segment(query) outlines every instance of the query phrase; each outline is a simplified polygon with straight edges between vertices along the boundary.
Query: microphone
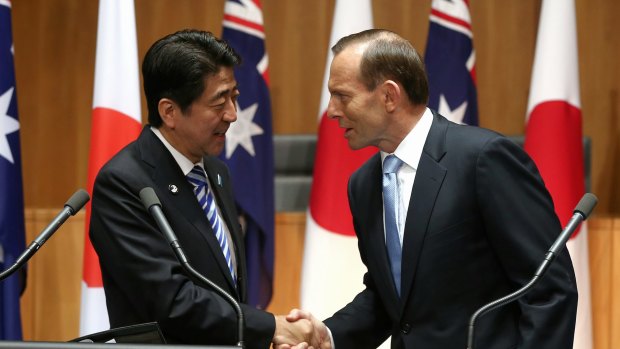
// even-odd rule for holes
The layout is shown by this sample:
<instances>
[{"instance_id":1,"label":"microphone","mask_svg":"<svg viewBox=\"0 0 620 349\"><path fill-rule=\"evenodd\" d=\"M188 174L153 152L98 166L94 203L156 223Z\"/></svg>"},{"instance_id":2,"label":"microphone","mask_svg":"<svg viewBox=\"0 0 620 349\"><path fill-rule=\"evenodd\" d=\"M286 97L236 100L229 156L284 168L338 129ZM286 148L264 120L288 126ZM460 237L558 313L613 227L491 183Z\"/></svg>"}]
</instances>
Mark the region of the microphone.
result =
<instances>
[{"instance_id":1,"label":"microphone","mask_svg":"<svg viewBox=\"0 0 620 349\"><path fill-rule=\"evenodd\" d=\"M17 259L14 264L0 274L0 281L5 279L25 264L65 221L71 216L75 215L90 199L89 195L84 189L80 189L74 193L65 204L62 210L54 219L36 238Z\"/></svg>"},{"instance_id":2,"label":"microphone","mask_svg":"<svg viewBox=\"0 0 620 349\"><path fill-rule=\"evenodd\" d=\"M558 237L549 249L543 261L535 273L534 277L525 285L516 291L510 294L485 305L477 310L470 318L467 345L467 349L474 349L474 339L475 323L478 318L491 311L507 304L519 298L529 291L541 278L557 255L564 248L565 244L582 221L587 219L597 204L598 200L594 194L586 193L578 203L570 220Z\"/></svg>"},{"instance_id":3,"label":"microphone","mask_svg":"<svg viewBox=\"0 0 620 349\"><path fill-rule=\"evenodd\" d=\"M238 322L238 342L236 346L244 349L244 342L243 338L245 324L244 315L240 306L237 300L216 284L202 275L191 266L176 236L164 214L161 207L161 203L152 187L145 187L139 193L142 203L154 218L159 228L169 243L176 257L183 267L198 283L201 287L213 290L229 302L237 314Z\"/></svg>"}]
</instances>

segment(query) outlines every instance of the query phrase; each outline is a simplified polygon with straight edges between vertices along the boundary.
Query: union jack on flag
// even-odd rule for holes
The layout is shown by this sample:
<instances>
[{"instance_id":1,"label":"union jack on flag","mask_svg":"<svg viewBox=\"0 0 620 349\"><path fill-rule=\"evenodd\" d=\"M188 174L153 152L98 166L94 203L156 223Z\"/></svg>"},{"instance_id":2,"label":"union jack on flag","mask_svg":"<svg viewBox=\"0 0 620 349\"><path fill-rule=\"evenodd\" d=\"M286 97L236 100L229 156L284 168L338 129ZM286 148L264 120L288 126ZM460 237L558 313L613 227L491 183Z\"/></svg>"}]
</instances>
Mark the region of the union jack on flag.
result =
<instances>
[{"instance_id":1,"label":"union jack on flag","mask_svg":"<svg viewBox=\"0 0 620 349\"><path fill-rule=\"evenodd\" d=\"M237 101L237 119L228 130L225 149L221 157L228 165L231 171L236 204L242 217L245 235L248 295L247 303L264 309L271 299L272 290L274 251L274 170L271 110L268 86L268 57L265 49L262 10L260 0L228 0L225 4L222 38L242 57L242 63L234 72L241 93Z\"/></svg>"},{"instance_id":2,"label":"union jack on flag","mask_svg":"<svg viewBox=\"0 0 620 349\"><path fill-rule=\"evenodd\" d=\"M429 108L436 110L442 115L455 122L478 126L478 114L475 72L475 55L468 0L433 0L431 9L429 33L425 55L425 61L429 82Z\"/></svg>"}]
</instances>

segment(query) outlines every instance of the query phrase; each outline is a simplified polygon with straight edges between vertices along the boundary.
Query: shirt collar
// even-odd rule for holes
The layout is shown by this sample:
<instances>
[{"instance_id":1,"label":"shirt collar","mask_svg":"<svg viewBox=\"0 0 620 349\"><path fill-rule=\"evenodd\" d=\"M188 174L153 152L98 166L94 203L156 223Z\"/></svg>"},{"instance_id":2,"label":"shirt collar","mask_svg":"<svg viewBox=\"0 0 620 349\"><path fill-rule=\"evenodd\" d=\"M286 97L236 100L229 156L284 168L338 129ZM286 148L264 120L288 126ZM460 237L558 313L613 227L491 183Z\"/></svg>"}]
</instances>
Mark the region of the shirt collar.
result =
<instances>
[{"instance_id":1,"label":"shirt collar","mask_svg":"<svg viewBox=\"0 0 620 349\"><path fill-rule=\"evenodd\" d=\"M180 152L176 149L167 141L163 135L160 130L152 126L150 128L153 133L159 138L171 154L181 169L185 176L192 170L194 166L199 165L204 169L204 159L202 159L197 163L195 164Z\"/></svg>"},{"instance_id":2,"label":"shirt collar","mask_svg":"<svg viewBox=\"0 0 620 349\"><path fill-rule=\"evenodd\" d=\"M415 170L417 170L418 166L425 143L433 121L433 115L430 109L426 108L424 113L420 119L413 128L401 142L393 153L406 164ZM381 155L382 163L388 153L381 151Z\"/></svg>"}]
</instances>

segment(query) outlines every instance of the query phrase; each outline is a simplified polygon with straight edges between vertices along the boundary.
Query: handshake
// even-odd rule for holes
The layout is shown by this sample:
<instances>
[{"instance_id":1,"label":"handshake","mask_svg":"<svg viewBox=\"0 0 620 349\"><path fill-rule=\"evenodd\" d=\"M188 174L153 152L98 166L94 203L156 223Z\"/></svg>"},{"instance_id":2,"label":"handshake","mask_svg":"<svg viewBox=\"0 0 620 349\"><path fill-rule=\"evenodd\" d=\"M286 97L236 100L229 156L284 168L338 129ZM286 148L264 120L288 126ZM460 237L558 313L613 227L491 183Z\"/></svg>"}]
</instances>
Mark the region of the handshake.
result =
<instances>
[{"instance_id":1,"label":"handshake","mask_svg":"<svg viewBox=\"0 0 620 349\"><path fill-rule=\"evenodd\" d=\"M287 316L279 315L275 317L276 321L276 330L272 341L274 349L332 349L331 338L328 330L324 323L317 319L309 312L297 309L293 309Z\"/></svg>"}]
</instances>

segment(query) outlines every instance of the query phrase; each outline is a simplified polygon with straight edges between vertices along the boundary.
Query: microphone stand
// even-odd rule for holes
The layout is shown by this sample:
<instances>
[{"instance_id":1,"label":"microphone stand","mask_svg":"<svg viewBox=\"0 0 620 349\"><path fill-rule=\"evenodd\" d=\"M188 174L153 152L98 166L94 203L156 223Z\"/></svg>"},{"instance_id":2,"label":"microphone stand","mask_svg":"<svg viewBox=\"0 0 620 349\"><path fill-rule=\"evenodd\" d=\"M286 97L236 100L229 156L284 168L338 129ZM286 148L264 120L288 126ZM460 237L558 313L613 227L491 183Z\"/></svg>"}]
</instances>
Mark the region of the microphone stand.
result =
<instances>
[{"instance_id":1,"label":"microphone stand","mask_svg":"<svg viewBox=\"0 0 620 349\"><path fill-rule=\"evenodd\" d=\"M40 246L32 242L28 247L18 258L10 267L0 273L0 282L12 274L16 271L30 259L36 252L40 247Z\"/></svg>"},{"instance_id":2,"label":"microphone stand","mask_svg":"<svg viewBox=\"0 0 620 349\"><path fill-rule=\"evenodd\" d=\"M164 214L161 208L161 204L154 190L150 187L145 187L139 193L141 200L147 211L151 213L161 231L169 243L176 257L183 267L194 280L203 288L212 290L224 298L228 303L232 305L237 315L238 321L238 340L237 347L244 348L244 336L245 320L243 312L237 300L216 284L202 275L191 266L180 245L176 236Z\"/></svg>"},{"instance_id":3,"label":"microphone stand","mask_svg":"<svg viewBox=\"0 0 620 349\"><path fill-rule=\"evenodd\" d=\"M194 279L201 287L213 290L228 301L234 308L238 318L238 340L237 347L244 348L244 335L245 321L243 312L237 301L229 294L220 287L194 269L190 264L177 240L170 242L170 244L177 258L181 263L183 267Z\"/></svg>"},{"instance_id":4,"label":"microphone stand","mask_svg":"<svg viewBox=\"0 0 620 349\"><path fill-rule=\"evenodd\" d=\"M474 347L473 342L474 338L475 324L476 320L480 317L491 311L503 306L511 302L516 300L522 296L529 291L540 278L544 272L544 269L541 274L537 273L544 267L541 265L538 270L535 276L524 286L518 290L508 295L496 300L491 302L480 308L471 316L469 324L468 333L468 340L467 349L473 349ZM550 263L546 263L547 267ZM545 262L548 260L546 258Z\"/></svg>"},{"instance_id":5,"label":"microphone stand","mask_svg":"<svg viewBox=\"0 0 620 349\"><path fill-rule=\"evenodd\" d=\"M535 273L534 277L524 286L510 294L489 303L478 309L470 318L468 330L467 349L474 349L474 339L475 323L478 318L489 312L518 299L530 290L540 279L547 270L550 265L572 234L577 228L581 222L587 218L597 203L597 197L590 193L586 193L582 198L575 209L574 213L569 222L556 240L546 253L545 258Z\"/></svg>"},{"instance_id":6,"label":"microphone stand","mask_svg":"<svg viewBox=\"0 0 620 349\"><path fill-rule=\"evenodd\" d=\"M80 189L71 196L65 204L63 209L41 233L31 242L27 248L10 267L0 273L0 281L2 281L23 266L42 246L58 229L68 218L76 214L90 199L90 197L86 191L82 189Z\"/></svg>"}]
</instances>

